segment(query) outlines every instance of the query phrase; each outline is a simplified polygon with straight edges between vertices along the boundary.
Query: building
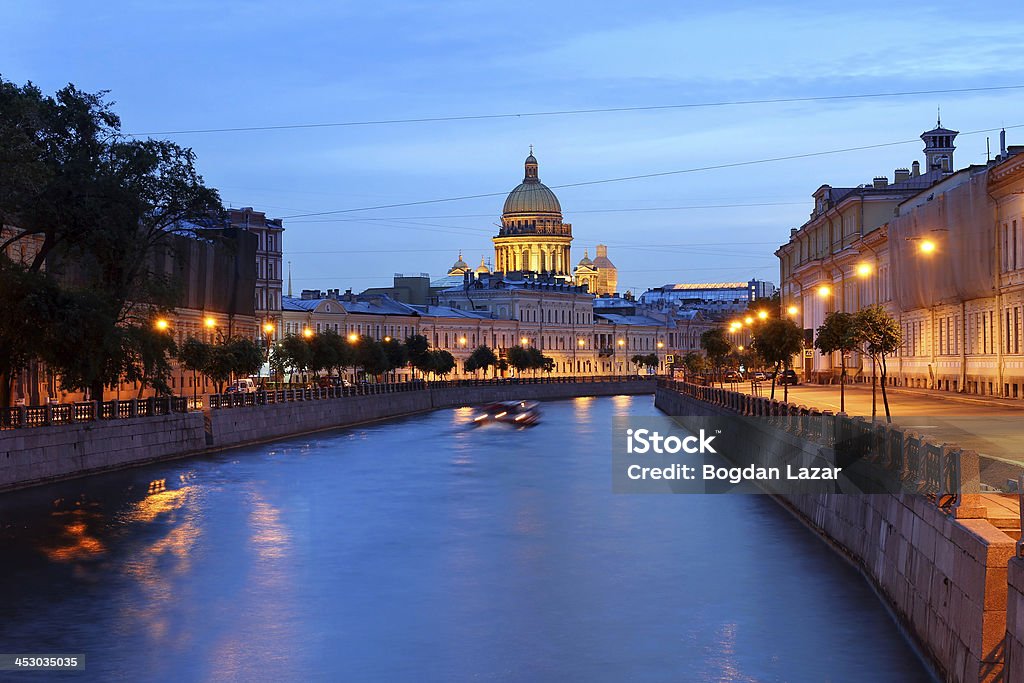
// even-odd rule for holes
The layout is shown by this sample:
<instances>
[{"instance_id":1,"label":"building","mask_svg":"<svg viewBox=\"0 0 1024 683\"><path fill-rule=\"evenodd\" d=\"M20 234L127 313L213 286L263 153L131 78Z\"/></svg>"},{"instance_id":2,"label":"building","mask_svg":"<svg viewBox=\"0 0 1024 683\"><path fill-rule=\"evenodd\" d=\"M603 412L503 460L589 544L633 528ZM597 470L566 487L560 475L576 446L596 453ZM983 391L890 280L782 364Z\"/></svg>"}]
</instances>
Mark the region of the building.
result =
<instances>
[{"instance_id":1,"label":"building","mask_svg":"<svg viewBox=\"0 0 1024 683\"><path fill-rule=\"evenodd\" d=\"M283 237L284 227L281 219L268 219L264 212L256 211L251 206L238 209L228 209L228 225L251 233L257 237L256 268L256 282L254 296L255 315L261 330L268 324L272 326L271 336L276 339L279 335L280 313L282 309L283 281L282 261L283 257Z\"/></svg>"},{"instance_id":2,"label":"building","mask_svg":"<svg viewBox=\"0 0 1024 683\"><path fill-rule=\"evenodd\" d=\"M539 180L538 163L532 152L525 160L524 180L508 194L504 205L499 233L493 239L495 254L495 270L504 273L527 272L549 274L567 281L571 279L571 259L572 225L563 222L560 204L554 193Z\"/></svg>"},{"instance_id":3,"label":"building","mask_svg":"<svg viewBox=\"0 0 1024 683\"><path fill-rule=\"evenodd\" d=\"M617 269L607 256L607 246L599 243L596 247L596 259L590 260L586 249L584 255L574 270L574 282L578 285L586 285L591 293L602 296L617 294Z\"/></svg>"},{"instance_id":4,"label":"building","mask_svg":"<svg viewBox=\"0 0 1024 683\"><path fill-rule=\"evenodd\" d=\"M779 249L783 309L803 326L807 348L796 366L809 381L830 381L843 369L838 355L824 356L812 348L814 335L827 313L837 310L853 312L877 303L887 308L902 327L904 343L897 357L887 363L891 383L897 385L1009 397L1024 396L1024 181L1024 147L1006 147L1004 133L996 160L953 171L956 132L938 125L923 135L926 172L916 160L910 170L898 168L892 184L884 176L856 188L818 188L810 221L792 231L790 241ZM854 380L869 381L874 372L869 360L854 354L844 362Z\"/></svg>"},{"instance_id":5,"label":"building","mask_svg":"<svg viewBox=\"0 0 1024 683\"><path fill-rule=\"evenodd\" d=\"M640 295L639 299L642 304L650 306L669 304L690 310L699 310L708 315L740 313L746 311L751 303L759 299L770 299L776 294L776 288L771 282L754 279L744 282L690 283L665 284L661 287L650 289Z\"/></svg>"}]
</instances>

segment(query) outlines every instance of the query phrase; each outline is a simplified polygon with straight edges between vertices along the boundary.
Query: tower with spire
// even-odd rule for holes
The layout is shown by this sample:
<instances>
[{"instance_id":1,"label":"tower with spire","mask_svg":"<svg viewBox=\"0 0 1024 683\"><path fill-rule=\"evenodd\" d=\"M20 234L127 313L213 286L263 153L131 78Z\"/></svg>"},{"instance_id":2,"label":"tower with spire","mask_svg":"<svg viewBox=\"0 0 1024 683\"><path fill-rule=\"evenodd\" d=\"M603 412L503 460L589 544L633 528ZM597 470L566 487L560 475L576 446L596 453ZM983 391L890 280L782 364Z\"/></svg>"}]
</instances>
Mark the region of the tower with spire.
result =
<instances>
[{"instance_id":1,"label":"tower with spire","mask_svg":"<svg viewBox=\"0 0 1024 683\"><path fill-rule=\"evenodd\" d=\"M935 128L920 135L925 144L926 172L937 171L944 173L953 173L953 153L955 149L954 141L959 132L944 128L941 123L941 111L939 111Z\"/></svg>"}]
</instances>

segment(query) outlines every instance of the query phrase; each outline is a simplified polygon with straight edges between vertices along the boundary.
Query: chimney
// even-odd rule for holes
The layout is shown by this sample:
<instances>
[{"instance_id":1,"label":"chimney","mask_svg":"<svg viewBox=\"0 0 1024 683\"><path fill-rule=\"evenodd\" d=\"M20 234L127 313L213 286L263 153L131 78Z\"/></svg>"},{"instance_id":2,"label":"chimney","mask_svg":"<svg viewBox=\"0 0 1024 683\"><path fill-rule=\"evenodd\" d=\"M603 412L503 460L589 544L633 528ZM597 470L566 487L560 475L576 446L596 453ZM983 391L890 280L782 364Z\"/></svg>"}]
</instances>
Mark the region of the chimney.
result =
<instances>
[{"instance_id":1,"label":"chimney","mask_svg":"<svg viewBox=\"0 0 1024 683\"><path fill-rule=\"evenodd\" d=\"M1006 132L1003 128L1000 133L1000 155L1003 159L1007 156L1006 137Z\"/></svg>"},{"instance_id":2,"label":"chimney","mask_svg":"<svg viewBox=\"0 0 1024 683\"><path fill-rule=\"evenodd\" d=\"M875 176L872 184L875 189L882 189L888 186L888 180L886 176Z\"/></svg>"},{"instance_id":3,"label":"chimney","mask_svg":"<svg viewBox=\"0 0 1024 683\"><path fill-rule=\"evenodd\" d=\"M905 168L897 168L894 172L894 183L899 183L904 182L910 179L911 175L909 169Z\"/></svg>"},{"instance_id":4,"label":"chimney","mask_svg":"<svg viewBox=\"0 0 1024 683\"><path fill-rule=\"evenodd\" d=\"M920 176L920 162L916 160L912 162L911 173L911 177L916 177Z\"/></svg>"}]
</instances>

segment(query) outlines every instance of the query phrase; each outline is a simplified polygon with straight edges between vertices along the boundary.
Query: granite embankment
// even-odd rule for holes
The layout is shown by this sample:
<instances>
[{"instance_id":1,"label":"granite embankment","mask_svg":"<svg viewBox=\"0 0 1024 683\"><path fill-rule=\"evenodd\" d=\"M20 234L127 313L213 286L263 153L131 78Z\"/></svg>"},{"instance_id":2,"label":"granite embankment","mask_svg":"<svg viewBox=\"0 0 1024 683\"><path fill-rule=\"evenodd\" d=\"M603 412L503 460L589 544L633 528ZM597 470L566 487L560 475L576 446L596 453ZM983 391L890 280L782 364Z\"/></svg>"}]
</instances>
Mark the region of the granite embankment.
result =
<instances>
[{"instance_id":1,"label":"granite embankment","mask_svg":"<svg viewBox=\"0 0 1024 683\"><path fill-rule=\"evenodd\" d=\"M324 392L298 392L287 399L256 405L208 408L221 402L208 396L204 402L206 410L119 419L106 419L0 430L0 491L98 472L229 448L236 446L444 408L515 399L550 400L578 397L654 393L654 379L613 378L602 381L554 381L530 383L451 383L408 390L326 398Z\"/></svg>"},{"instance_id":2,"label":"granite embankment","mask_svg":"<svg viewBox=\"0 0 1024 683\"><path fill-rule=\"evenodd\" d=\"M904 493L865 494L835 493L775 495L778 499L850 558L873 584L946 681L961 683L984 681L1024 682L1024 560L1010 561L1015 553L1015 539L985 519L979 495L967 493L960 487L959 505L940 507L938 497ZM700 423L701 418L742 416L756 430L760 418L775 425L794 425L809 415L816 424L827 424L831 416L775 401L680 383L666 383L656 391L656 405L683 425ZM807 446L787 444L787 450L817 452L828 439L807 440ZM965 471L963 483L970 484L970 475ZM897 441L905 446L913 439Z\"/></svg>"}]
</instances>

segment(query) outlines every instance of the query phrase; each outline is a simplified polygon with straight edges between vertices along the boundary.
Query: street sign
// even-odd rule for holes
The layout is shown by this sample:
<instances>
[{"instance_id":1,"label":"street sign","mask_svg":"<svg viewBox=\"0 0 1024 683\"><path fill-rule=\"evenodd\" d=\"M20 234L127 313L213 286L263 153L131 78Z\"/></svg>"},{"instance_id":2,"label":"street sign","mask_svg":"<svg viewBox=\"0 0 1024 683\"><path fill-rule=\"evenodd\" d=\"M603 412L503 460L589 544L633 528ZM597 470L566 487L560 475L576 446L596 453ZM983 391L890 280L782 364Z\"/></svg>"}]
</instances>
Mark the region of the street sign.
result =
<instances>
[{"instance_id":1,"label":"street sign","mask_svg":"<svg viewBox=\"0 0 1024 683\"><path fill-rule=\"evenodd\" d=\"M804 358L811 359L813 358L814 354L814 353L813 349L805 349L804 352Z\"/></svg>"},{"instance_id":2,"label":"street sign","mask_svg":"<svg viewBox=\"0 0 1024 683\"><path fill-rule=\"evenodd\" d=\"M666 365L667 364L672 364L674 361L674 356L671 354L667 354L665 358Z\"/></svg>"}]
</instances>

